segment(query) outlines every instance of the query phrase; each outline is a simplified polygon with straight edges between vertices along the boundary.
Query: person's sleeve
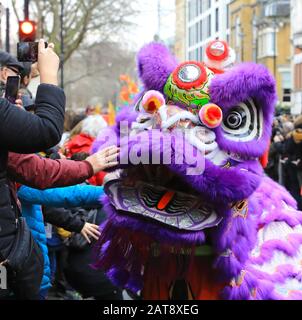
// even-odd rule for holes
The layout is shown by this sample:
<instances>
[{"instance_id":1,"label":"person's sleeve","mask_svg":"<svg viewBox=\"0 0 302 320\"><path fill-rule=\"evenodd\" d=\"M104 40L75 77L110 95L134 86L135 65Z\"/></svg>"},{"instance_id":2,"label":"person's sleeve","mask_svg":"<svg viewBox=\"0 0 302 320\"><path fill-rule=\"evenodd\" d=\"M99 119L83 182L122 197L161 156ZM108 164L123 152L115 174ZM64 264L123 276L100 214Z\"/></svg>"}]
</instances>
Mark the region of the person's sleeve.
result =
<instances>
[{"instance_id":1,"label":"person's sleeve","mask_svg":"<svg viewBox=\"0 0 302 320\"><path fill-rule=\"evenodd\" d=\"M87 185L77 185L69 187L49 189L45 190L39 190L35 189L25 186L21 186L18 192L18 198L22 201L33 204L38 204L43 205L49 207L62 207L66 208L70 207L87 206L94 206L100 204L99 198L104 194L103 187L99 187Z\"/></svg>"},{"instance_id":2,"label":"person's sleeve","mask_svg":"<svg viewBox=\"0 0 302 320\"><path fill-rule=\"evenodd\" d=\"M51 224L64 229L70 232L75 232L80 233L83 228L85 223L85 219L81 215L73 214L71 210L70 209L45 207L44 209L43 207L43 213L44 221Z\"/></svg>"},{"instance_id":3,"label":"person's sleeve","mask_svg":"<svg viewBox=\"0 0 302 320\"><path fill-rule=\"evenodd\" d=\"M75 161L63 159L61 160L55 160L44 158L34 154L23 154L9 153L8 162L8 174L10 179L19 183L38 189L43 189L67 186L78 184L93 176L93 169L90 163L86 161Z\"/></svg>"},{"instance_id":4,"label":"person's sleeve","mask_svg":"<svg viewBox=\"0 0 302 320\"><path fill-rule=\"evenodd\" d=\"M284 153L286 153L292 155L296 154L297 149L297 145L294 141L293 137L291 137L285 140L283 149Z\"/></svg>"},{"instance_id":5,"label":"person's sleeve","mask_svg":"<svg viewBox=\"0 0 302 320\"><path fill-rule=\"evenodd\" d=\"M274 143L274 148L276 152L282 155L285 153L285 147L284 149L285 143L283 142L278 142Z\"/></svg>"},{"instance_id":6,"label":"person's sleeve","mask_svg":"<svg viewBox=\"0 0 302 320\"><path fill-rule=\"evenodd\" d=\"M35 104L36 109L35 114L29 113L10 103L6 99L0 98L0 144L1 148L14 152L29 153L37 152L55 145L60 141L63 130L65 103L65 95L63 90L56 86L45 84L41 84L38 89Z\"/></svg>"}]
</instances>

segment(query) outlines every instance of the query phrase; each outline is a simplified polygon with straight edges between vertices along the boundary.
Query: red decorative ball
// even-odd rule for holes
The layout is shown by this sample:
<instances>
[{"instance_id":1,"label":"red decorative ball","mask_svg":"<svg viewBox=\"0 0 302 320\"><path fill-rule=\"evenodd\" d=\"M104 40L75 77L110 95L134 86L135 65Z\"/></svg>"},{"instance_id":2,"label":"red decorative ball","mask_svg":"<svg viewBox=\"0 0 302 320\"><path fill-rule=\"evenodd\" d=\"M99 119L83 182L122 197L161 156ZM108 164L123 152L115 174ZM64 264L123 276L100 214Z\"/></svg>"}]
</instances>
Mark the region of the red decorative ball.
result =
<instances>
[{"instance_id":1,"label":"red decorative ball","mask_svg":"<svg viewBox=\"0 0 302 320\"><path fill-rule=\"evenodd\" d=\"M199 112L199 116L200 120L203 124L209 128L214 128L218 127L221 123L223 118L223 114L221 108L215 104L210 103L202 107L200 111Z\"/></svg>"},{"instance_id":2,"label":"red decorative ball","mask_svg":"<svg viewBox=\"0 0 302 320\"><path fill-rule=\"evenodd\" d=\"M219 40L215 40L211 42L210 42L207 47L206 49L206 53L208 57L210 60L221 61L226 59L229 55L229 49L228 45L225 41Z\"/></svg>"}]
</instances>

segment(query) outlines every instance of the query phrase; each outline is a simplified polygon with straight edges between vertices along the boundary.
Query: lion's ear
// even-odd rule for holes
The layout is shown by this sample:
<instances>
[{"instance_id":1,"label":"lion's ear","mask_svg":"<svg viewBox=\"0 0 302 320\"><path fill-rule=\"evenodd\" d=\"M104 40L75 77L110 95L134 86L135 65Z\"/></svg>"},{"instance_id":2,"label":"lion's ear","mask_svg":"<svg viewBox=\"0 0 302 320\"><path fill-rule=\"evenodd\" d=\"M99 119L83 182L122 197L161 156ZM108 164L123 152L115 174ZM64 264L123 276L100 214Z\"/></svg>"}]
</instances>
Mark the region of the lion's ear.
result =
<instances>
[{"instance_id":1,"label":"lion's ear","mask_svg":"<svg viewBox=\"0 0 302 320\"><path fill-rule=\"evenodd\" d=\"M137 58L138 70L140 78L144 84L145 90L155 90L163 92L164 86L169 76L174 70L178 64L175 57L170 53L167 47L159 43L150 43L142 48L139 52Z\"/></svg>"}]
</instances>

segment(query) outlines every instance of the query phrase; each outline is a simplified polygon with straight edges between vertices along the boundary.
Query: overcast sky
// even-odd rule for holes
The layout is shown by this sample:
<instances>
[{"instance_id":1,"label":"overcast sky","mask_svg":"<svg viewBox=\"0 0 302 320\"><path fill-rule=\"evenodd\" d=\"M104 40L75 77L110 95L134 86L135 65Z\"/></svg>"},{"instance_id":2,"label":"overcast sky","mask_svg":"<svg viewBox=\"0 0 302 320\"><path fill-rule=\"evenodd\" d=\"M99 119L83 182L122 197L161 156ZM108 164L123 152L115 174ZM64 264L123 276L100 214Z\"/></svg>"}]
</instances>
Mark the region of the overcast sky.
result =
<instances>
[{"instance_id":1,"label":"overcast sky","mask_svg":"<svg viewBox=\"0 0 302 320\"><path fill-rule=\"evenodd\" d=\"M125 31L128 36L126 40L130 45L132 47L136 50L144 44L153 40L154 35L158 33L158 0L137 0L140 13L133 20L136 27ZM160 0L160 12L161 22L160 35L163 40L173 37L175 32L175 0ZM15 39L17 38L18 25L17 25L12 8L11 10L11 37ZM2 18L2 40L5 44L5 15ZM3 5L11 7L11 0L0 0ZM20 0L21 7L24 1Z\"/></svg>"},{"instance_id":2,"label":"overcast sky","mask_svg":"<svg viewBox=\"0 0 302 320\"><path fill-rule=\"evenodd\" d=\"M135 20L138 25L136 32L137 37L133 39L137 39L133 42L139 47L148 42L153 40L154 35L158 33L158 0L138 0L140 3L140 8L141 12ZM162 39L166 39L174 36L175 30L175 0L160 0L161 24L160 35Z\"/></svg>"}]
</instances>

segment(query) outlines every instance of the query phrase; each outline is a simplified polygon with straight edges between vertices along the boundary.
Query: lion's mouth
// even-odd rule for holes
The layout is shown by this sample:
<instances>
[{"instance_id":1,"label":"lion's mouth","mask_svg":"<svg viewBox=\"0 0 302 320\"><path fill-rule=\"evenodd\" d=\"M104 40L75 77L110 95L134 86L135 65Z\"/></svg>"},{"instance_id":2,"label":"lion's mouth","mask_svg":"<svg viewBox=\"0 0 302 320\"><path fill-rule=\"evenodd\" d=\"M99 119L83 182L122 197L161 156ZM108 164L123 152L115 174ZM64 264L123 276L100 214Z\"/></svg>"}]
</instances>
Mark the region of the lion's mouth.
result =
<instances>
[{"instance_id":1,"label":"lion's mouth","mask_svg":"<svg viewBox=\"0 0 302 320\"><path fill-rule=\"evenodd\" d=\"M137 218L142 218L155 221L180 230L191 231L198 231L217 226L222 219L217 214L213 207L209 204L194 190L179 177L170 172L164 165L151 166L140 166L135 167L123 170L119 170L106 176L105 189L106 193L109 197L112 205L118 210L120 214L127 214Z\"/></svg>"}]
</instances>

